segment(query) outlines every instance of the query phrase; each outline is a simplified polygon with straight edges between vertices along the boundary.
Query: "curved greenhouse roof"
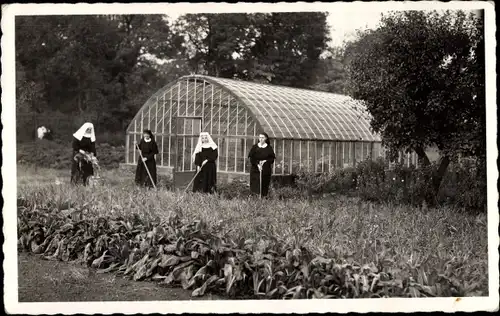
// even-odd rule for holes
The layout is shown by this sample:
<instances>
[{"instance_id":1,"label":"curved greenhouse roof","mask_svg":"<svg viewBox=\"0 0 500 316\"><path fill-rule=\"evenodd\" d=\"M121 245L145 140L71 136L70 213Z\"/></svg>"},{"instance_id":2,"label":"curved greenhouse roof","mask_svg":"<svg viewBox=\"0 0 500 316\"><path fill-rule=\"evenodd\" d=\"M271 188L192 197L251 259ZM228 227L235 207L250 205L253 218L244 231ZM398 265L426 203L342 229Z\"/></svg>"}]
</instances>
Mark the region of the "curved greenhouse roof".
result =
<instances>
[{"instance_id":1,"label":"curved greenhouse roof","mask_svg":"<svg viewBox=\"0 0 500 316\"><path fill-rule=\"evenodd\" d=\"M380 136L371 132L367 115L361 112L363 105L358 101L348 96L338 94L257 83L198 75L191 75L178 79L201 79L226 89L248 109L266 132L273 138L311 139L328 140L367 141L381 141Z\"/></svg>"}]
</instances>

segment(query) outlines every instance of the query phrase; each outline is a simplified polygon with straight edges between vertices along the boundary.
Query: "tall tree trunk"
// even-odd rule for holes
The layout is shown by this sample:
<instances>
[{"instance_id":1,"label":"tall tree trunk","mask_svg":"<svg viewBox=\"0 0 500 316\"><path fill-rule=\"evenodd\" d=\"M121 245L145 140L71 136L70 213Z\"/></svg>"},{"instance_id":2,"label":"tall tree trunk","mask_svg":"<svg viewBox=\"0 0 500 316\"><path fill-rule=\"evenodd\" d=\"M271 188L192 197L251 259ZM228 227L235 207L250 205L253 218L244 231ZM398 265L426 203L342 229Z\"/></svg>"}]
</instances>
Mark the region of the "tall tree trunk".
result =
<instances>
[{"instance_id":1,"label":"tall tree trunk","mask_svg":"<svg viewBox=\"0 0 500 316\"><path fill-rule=\"evenodd\" d=\"M422 147L418 147L414 149L416 150L415 151L418 156L419 163L420 163L425 167L430 165L430 161L425 151Z\"/></svg>"},{"instance_id":2,"label":"tall tree trunk","mask_svg":"<svg viewBox=\"0 0 500 316\"><path fill-rule=\"evenodd\" d=\"M445 174L450 163L450 157L446 155L441 158L440 163L438 168L434 173L432 179L432 183L434 195L434 198L436 198L439 192L439 190Z\"/></svg>"}]
</instances>

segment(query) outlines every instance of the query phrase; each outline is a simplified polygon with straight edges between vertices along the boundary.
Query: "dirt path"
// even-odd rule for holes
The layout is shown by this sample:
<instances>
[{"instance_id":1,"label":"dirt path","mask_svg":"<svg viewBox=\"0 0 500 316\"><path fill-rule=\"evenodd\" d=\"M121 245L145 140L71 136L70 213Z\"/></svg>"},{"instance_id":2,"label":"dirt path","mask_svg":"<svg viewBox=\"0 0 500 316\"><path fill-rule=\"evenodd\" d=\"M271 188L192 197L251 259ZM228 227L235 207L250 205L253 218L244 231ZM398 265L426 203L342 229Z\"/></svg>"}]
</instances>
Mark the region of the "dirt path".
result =
<instances>
[{"instance_id":1,"label":"dirt path","mask_svg":"<svg viewBox=\"0 0 500 316\"><path fill-rule=\"evenodd\" d=\"M137 282L110 274L97 274L93 271L72 263L49 261L43 260L37 256L21 252L18 256L18 266L19 302L65 302L88 301L151 301L160 300L164 301L175 300L189 300L193 299L212 300L225 299L208 294L201 298L191 298L191 291L187 291L180 288L172 288L162 287L152 282Z\"/></svg>"}]
</instances>

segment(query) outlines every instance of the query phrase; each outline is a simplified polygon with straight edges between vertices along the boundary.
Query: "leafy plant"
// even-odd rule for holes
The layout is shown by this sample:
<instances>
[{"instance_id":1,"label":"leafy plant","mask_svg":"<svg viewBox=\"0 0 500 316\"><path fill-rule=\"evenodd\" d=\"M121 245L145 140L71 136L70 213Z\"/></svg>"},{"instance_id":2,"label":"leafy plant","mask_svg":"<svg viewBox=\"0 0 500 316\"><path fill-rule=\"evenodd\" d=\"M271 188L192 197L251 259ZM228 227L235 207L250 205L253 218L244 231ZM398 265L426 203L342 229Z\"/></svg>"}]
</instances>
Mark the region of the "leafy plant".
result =
<instances>
[{"instance_id":1,"label":"leafy plant","mask_svg":"<svg viewBox=\"0 0 500 316\"><path fill-rule=\"evenodd\" d=\"M88 189L28 183L19 188L18 209L19 250L37 254L47 260L76 261L101 273L113 273L135 280L150 280L166 286L181 286L197 296L210 292L231 296L276 299L382 297L402 297L487 295L487 240L484 230L478 229L485 220L449 209L437 209L431 213L423 213L417 208L378 205L341 197L307 202L300 199L287 200L231 199L193 194L162 193L115 185L98 191Z\"/></svg>"},{"instance_id":2,"label":"leafy plant","mask_svg":"<svg viewBox=\"0 0 500 316\"><path fill-rule=\"evenodd\" d=\"M437 195L449 164L458 156L485 157L486 143L485 87L483 18L474 14L461 11L447 11L443 13L410 10L390 13L382 17L380 25L376 29L359 32L358 37L347 45L345 51L345 61L349 84L349 93L358 100L362 100L371 117L371 126L375 132L380 133L385 144L396 152L400 150L411 150L416 152L424 166L431 165L424 149L436 146L442 158L429 183L435 196Z\"/></svg>"}]
</instances>

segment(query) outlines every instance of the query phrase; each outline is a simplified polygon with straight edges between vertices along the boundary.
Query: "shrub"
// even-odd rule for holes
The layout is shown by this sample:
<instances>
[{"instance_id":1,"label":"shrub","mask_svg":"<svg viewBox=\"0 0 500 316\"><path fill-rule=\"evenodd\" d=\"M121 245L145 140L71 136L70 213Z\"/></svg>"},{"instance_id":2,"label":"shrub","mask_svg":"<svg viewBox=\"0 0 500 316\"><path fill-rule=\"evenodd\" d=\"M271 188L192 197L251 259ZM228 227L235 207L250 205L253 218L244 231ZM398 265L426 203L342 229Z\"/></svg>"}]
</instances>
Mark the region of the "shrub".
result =
<instances>
[{"instance_id":1,"label":"shrub","mask_svg":"<svg viewBox=\"0 0 500 316\"><path fill-rule=\"evenodd\" d=\"M346 194L355 194L364 200L378 202L387 202L419 206L425 203L435 205L451 205L472 210L486 210L486 175L484 161L470 160L465 160L461 163L455 163L450 166L444 178L437 196L432 188L432 175L438 170L438 163L433 163L426 167L407 166L403 164L395 164L392 168L388 168L387 162L380 158L373 161L369 159L358 163L355 168L335 169L328 173L321 174L303 171L298 173L296 181L300 190L310 198L314 195L329 193Z\"/></svg>"},{"instance_id":2,"label":"shrub","mask_svg":"<svg viewBox=\"0 0 500 316\"><path fill-rule=\"evenodd\" d=\"M222 198L227 199L232 199L247 198L250 193L250 187L248 183L244 180L234 180L230 183L224 182L217 182L217 192Z\"/></svg>"},{"instance_id":3,"label":"shrub","mask_svg":"<svg viewBox=\"0 0 500 316\"><path fill-rule=\"evenodd\" d=\"M72 150L70 142L59 141L37 140L38 141L17 144L17 161L22 164L35 165L39 167L58 169L71 169ZM101 168L111 169L118 168L120 162L124 161L124 154L125 150L123 146L118 147L112 146L106 143L97 143L96 147L97 155L99 159L99 164Z\"/></svg>"},{"instance_id":4,"label":"shrub","mask_svg":"<svg viewBox=\"0 0 500 316\"><path fill-rule=\"evenodd\" d=\"M303 197L303 193L300 189L293 187L287 186L289 187L286 186L282 187L271 187L270 193L270 197L274 199L283 200L290 200L299 199Z\"/></svg>"},{"instance_id":5,"label":"shrub","mask_svg":"<svg viewBox=\"0 0 500 316\"><path fill-rule=\"evenodd\" d=\"M443 189L440 196L441 200L445 200L448 204L452 204L458 207L476 211L482 211L486 212L487 204L487 188L486 165L485 158L476 160L470 159L463 160L461 163L456 163L450 166L450 169L443 180Z\"/></svg>"},{"instance_id":6,"label":"shrub","mask_svg":"<svg viewBox=\"0 0 500 316\"><path fill-rule=\"evenodd\" d=\"M338 193L345 194L352 192L356 190L358 178L358 171L354 168L350 167L348 168L338 169L334 169L330 174L329 178L325 187L325 192L334 192Z\"/></svg>"},{"instance_id":7,"label":"shrub","mask_svg":"<svg viewBox=\"0 0 500 316\"><path fill-rule=\"evenodd\" d=\"M374 201L378 201L381 199L385 199L385 189L384 189L386 174L384 168L384 162L380 158L375 161L367 160L361 162L357 165L356 172L356 188L360 196L367 200Z\"/></svg>"}]
</instances>

